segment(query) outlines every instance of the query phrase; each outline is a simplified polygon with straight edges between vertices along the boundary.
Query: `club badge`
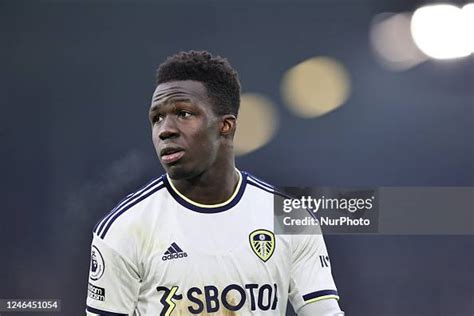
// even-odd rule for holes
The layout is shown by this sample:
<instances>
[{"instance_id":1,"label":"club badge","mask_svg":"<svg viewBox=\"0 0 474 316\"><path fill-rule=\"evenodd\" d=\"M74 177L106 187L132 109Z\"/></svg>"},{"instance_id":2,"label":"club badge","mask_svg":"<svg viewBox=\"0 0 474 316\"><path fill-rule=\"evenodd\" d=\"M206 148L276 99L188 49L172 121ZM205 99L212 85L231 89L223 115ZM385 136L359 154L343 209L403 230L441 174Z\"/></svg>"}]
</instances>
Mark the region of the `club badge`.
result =
<instances>
[{"instance_id":1,"label":"club badge","mask_svg":"<svg viewBox=\"0 0 474 316\"><path fill-rule=\"evenodd\" d=\"M275 249L275 238L274 234L270 231L264 229L256 230L249 235L249 240L251 248L256 255L264 262L268 261L273 254Z\"/></svg>"}]
</instances>

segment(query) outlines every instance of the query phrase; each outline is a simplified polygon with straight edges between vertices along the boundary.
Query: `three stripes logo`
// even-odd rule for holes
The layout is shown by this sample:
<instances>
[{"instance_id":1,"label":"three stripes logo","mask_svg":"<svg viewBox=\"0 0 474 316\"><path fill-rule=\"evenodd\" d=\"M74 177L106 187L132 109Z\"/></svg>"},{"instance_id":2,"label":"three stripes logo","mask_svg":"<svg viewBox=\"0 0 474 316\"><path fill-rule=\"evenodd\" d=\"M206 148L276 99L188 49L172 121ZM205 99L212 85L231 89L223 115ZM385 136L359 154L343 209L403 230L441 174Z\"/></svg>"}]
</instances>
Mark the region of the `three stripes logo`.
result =
<instances>
[{"instance_id":1,"label":"three stripes logo","mask_svg":"<svg viewBox=\"0 0 474 316\"><path fill-rule=\"evenodd\" d=\"M164 254L162 257L162 259L163 261L181 258L187 257L187 253L182 250L174 241L168 248L168 249Z\"/></svg>"}]
</instances>

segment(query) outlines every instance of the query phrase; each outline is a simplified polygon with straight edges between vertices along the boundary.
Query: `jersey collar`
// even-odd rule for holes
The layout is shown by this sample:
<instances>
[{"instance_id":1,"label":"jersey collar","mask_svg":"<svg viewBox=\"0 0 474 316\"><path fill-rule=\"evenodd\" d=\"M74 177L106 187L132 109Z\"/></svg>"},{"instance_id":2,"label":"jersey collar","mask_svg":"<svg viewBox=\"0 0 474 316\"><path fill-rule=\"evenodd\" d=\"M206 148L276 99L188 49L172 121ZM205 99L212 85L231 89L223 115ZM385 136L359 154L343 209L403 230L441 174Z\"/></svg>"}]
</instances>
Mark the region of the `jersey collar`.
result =
<instances>
[{"instance_id":1,"label":"jersey collar","mask_svg":"<svg viewBox=\"0 0 474 316\"><path fill-rule=\"evenodd\" d=\"M225 211L231 208L237 204L240 200L245 190L246 182L247 178L247 174L236 169L239 175L239 179L235 191L227 201L217 204L204 204L196 202L188 198L181 193L176 189L168 175L164 175L163 180L165 185L169 192L178 203L187 208L193 211L201 213L217 213Z\"/></svg>"}]
</instances>

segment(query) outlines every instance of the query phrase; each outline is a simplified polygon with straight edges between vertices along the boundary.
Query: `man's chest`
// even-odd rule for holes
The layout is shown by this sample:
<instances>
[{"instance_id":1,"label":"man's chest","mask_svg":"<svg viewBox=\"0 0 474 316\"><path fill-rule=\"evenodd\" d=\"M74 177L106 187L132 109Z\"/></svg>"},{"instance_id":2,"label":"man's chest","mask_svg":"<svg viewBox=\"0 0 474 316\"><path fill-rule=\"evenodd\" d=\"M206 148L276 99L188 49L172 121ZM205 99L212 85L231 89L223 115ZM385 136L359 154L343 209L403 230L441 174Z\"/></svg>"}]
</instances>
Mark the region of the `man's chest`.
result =
<instances>
[{"instance_id":1,"label":"man's chest","mask_svg":"<svg viewBox=\"0 0 474 316\"><path fill-rule=\"evenodd\" d=\"M192 234L185 230L178 229L163 235L158 239L151 241L156 244L150 247L154 251L144 258L142 265L145 271L144 275L147 280L158 280L163 283L184 285L205 284L211 281L216 284L226 283L230 281L241 282L255 282L273 280L289 274L291 257L291 250L288 240L275 235L270 227L247 227L233 232L225 231L219 232L203 231L199 234Z\"/></svg>"},{"instance_id":2,"label":"man's chest","mask_svg":"<svg viewBox=\"0 0 474 316\"><path fill-rule=\"evenodd\" d=\"M185 314L197 314L221 311L277 311L280 307L281 299L285 306L289 284L291 252L287 240L275 236L268 224L262 227L253 223L228 225L224 227L222 225L200 230L190 228L187 224L181 225L176 229L165 231L154 242L151 248L155 250L142 265L146 271L142 286L141 295L163 304L166 300L174 302L179 310L183 310Z\"/></svg>"}]
</instances>

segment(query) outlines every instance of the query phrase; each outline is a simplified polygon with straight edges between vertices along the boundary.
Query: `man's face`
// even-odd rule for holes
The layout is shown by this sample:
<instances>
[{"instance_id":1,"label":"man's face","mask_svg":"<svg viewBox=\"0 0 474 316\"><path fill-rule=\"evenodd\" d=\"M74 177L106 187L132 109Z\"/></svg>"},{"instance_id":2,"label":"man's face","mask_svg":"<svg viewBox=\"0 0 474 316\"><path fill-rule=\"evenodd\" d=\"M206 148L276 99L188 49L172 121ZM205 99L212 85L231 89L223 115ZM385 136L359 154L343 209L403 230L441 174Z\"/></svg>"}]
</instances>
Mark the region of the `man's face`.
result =
<instances>
[{"instance_id":1,"label":"man's face","mask_svg":"<svg viewBox=\"0 0 474 316\"><path fill-rule=\"evenodd\" d=\"M204 84L197 81L186 80L168 82L158 85L154 93L149 113L149 118L152 125L152 134L153 142L161 164L172 179L188 179L196 176L211 168L216 160L220 143L219 118L214 112Z\"/></svg>"}]
</instances>

